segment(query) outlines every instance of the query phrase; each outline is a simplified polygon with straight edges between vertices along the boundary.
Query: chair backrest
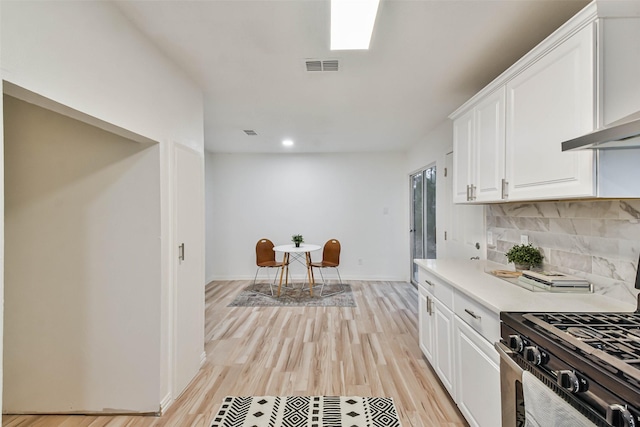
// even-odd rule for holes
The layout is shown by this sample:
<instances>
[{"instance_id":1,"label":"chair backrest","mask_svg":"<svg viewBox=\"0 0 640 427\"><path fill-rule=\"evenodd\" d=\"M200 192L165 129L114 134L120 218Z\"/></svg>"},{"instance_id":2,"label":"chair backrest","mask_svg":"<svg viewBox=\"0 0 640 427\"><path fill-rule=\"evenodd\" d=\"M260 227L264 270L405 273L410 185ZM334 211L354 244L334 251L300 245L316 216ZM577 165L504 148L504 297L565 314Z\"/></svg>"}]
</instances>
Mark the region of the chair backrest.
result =
<instances>
[{"instance_id":1,"label":"chair backrest","mask_svg":"<svg viewBox=\"0 0 640 427\"><path fill-rule=\"evenodd\" d=\"M340 242L336 239L331 239L326 242L323 248L323 262L326 264L330 263L331 264L335 264L336 268L339 264L340 260L340 255L341 247Z\"/></svg>"},{"instance_id":2,"label":"chair backrest","mask_svg":"<svg viewBox=\"0 0 640 427\"><path fill-rule=\"evenodd\" d=\"M262 263L270 261L275 261L275 251L273 251L274 246L273 242L268 239L264 238L258 241L256 245L256 264L259 265Z\"/></svg>"}]
</instances>

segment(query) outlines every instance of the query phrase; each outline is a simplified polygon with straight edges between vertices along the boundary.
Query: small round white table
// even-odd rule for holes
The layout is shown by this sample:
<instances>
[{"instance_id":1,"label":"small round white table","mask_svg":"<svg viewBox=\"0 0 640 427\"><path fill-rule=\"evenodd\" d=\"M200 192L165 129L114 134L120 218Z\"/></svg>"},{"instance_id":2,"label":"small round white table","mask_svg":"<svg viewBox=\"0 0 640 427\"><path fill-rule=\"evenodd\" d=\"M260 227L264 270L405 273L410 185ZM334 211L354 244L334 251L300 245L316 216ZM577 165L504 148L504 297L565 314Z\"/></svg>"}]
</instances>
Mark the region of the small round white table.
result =
<instances>
[{"instance_id":1,"label":"small round white table","mask_svg":"<svg viewBox=\"0 0 640 427\"><path fill-rule=\"evenodd\" d=\"M298 248L293 244L289 244L285 245L280 245L273 248L274 252L280 252L284 253L277 296L281 296L280 295L284 274L285 280L285 288L288 283L288 267L291 260L291 254L293 254L293 260L297 261L305 266L307 270L307 279L308 279L310 295L313 296L313 288L314 282L311 270L311 257L310 253L321 249L321 245L309 244L301 244ZM304 261L301 260L304 253L305 259Z\"/></svg>"}]
</instances>

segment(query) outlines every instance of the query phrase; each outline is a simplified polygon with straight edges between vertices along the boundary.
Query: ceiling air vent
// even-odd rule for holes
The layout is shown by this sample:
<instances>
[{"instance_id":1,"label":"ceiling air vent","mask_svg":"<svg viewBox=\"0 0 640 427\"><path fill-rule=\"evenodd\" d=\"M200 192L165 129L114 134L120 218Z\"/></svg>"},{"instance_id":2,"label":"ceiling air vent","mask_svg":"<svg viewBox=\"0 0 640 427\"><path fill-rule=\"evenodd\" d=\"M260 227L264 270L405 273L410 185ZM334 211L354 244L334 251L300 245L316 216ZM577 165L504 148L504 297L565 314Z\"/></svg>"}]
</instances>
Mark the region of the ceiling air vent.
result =
<instances>
[{"instance_id":1,"label":"ceiling air vent","mask_svg":"<svg viewBox=\"0 0 640 427\"><path fill-rule=\"evenodd\" d=\"M244 133L247 135L251 136L255 136L258 134L253 130L244 130Z\"/></svg>"},{"instance_id":2,"label":"ceiling air vent","mask_svg":"<svg viewBox=\"0 0 640 427\"><path fill-rule=\"evenodd\" d=\"M327 61L323 61L323 71L338 71L338 60L325 60Z\"/></svg>"},{"instance_id":3,"label":"ceiling air vent","mask_svg":"<svg viewBox=\"0 0 640 427\"><path fill-rule=\"evenodd\" d=\"M311 72L312 71L339 71L339 64L338 60L306 60L306 70Z\"/></svg>"}]
</instances>

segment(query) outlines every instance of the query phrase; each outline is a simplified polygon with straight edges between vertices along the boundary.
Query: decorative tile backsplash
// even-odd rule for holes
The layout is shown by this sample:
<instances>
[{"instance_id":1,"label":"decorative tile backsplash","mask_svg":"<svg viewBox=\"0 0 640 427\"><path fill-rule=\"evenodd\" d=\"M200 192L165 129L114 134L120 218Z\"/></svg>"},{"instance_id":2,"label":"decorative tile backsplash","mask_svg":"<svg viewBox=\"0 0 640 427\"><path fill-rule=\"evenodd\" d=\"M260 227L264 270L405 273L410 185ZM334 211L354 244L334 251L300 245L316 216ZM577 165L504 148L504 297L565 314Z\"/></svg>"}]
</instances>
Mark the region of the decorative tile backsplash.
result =
<instances>
[{"instance_id":1,"label":"decorative tile backsplash","mask_svg":"<svg viewBox=\"0 0 640 427\"><path fill-rule=\"evenodd\" d=\"M515 203L490 205L486 206L486 219L487 233L492 232L494 245L488 246L487 256L489 260L507 264L505 253L515 244L519 244L523 235L527 235L530 243L544 250L544 268L584 277L594 284L595 292L626 301L634 300L638 291L634 289L638 259L640 255L640 199L619 200Z\"/></svg>"}]
</instances>

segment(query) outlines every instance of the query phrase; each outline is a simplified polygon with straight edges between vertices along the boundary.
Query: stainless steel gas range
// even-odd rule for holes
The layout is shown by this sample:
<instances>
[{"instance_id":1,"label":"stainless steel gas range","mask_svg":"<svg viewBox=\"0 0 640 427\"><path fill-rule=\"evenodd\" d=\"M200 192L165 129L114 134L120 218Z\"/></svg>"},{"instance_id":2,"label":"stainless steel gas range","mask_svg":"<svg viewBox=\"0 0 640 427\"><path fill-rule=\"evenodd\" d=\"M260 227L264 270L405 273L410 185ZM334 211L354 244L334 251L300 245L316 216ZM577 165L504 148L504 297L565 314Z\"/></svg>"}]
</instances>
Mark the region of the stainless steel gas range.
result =
<instances>
[{"instance_id":1,"label":"stainless steel gas range","mask_svg":"<svg viewBox=\"0 0 640 427\"><path fill-rule=\"evenodd\" d=\"M501 317L501 341L495 345L501 356L501 382L503 427L525 426L527 401L523 398L522 375L525 371L532 374L557 396L585 417L587 424L601 426L640 427L640 313L530 313L502 312Z\"/></svg>"}]
</instances>

